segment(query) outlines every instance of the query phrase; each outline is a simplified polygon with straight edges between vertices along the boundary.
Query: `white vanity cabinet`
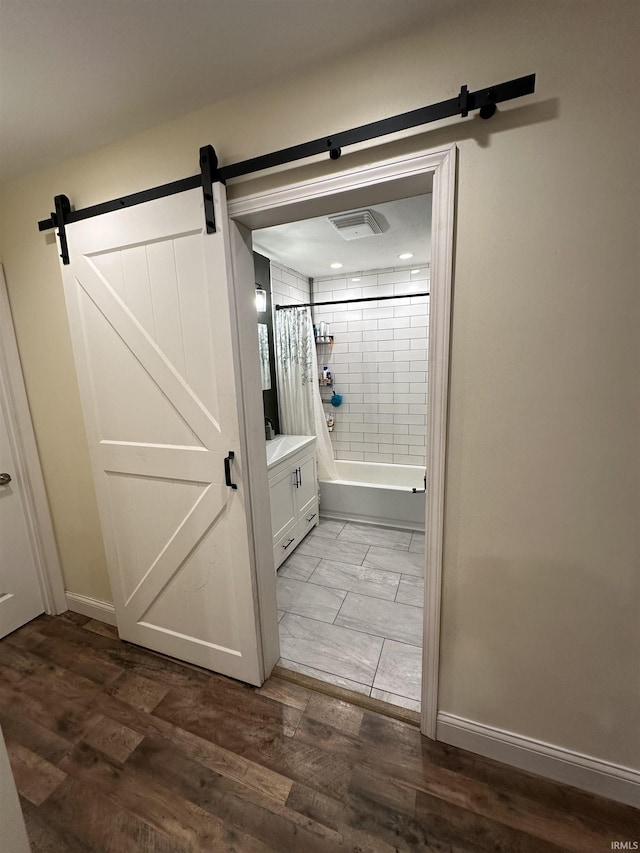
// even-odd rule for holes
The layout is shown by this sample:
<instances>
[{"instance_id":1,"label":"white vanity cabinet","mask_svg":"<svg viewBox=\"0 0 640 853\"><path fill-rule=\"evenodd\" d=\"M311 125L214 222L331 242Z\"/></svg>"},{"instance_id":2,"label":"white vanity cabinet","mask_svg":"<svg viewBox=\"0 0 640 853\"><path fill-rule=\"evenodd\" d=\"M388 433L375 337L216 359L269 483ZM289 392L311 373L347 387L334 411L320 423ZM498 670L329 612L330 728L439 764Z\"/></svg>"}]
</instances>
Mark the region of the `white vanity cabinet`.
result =
<instances>
[{"instance_id":1,"label":"white vanity cabinet","mask_svg":"<svg viewBox=\"0 0 640 853\"><path fill-rule=\"evenodd\" d=\"M274 563L276 569L297 546L311 529L318 524L318 490L316 460L315 437L307 436L280 436L267 444L267 455L274 557Z\"/></svg>"}]
</instances>

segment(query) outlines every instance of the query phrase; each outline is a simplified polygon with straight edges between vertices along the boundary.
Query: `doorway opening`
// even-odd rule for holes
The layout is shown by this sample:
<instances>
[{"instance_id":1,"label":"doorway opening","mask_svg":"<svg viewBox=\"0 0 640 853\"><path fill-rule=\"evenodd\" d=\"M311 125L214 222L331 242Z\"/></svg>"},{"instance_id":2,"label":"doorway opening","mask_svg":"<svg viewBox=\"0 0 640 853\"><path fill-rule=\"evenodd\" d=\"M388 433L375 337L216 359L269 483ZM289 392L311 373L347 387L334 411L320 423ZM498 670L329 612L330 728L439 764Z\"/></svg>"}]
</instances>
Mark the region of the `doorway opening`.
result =
<instances>
[{"instance_id":1,"label":"doorway opening","mask_svg":"<svg viewBox=\"0 0 640 853\"><path fill-rule=\"evenodd\" d=\"M428 342L429 379L427 384L426 449L427 490L425 496L425 589L423 627L420 731L429 738L437 739L443 537L452 282L456 159L456 147L407 153L402 146L396 155L388 144L377 151L369 149L341 159L339 169L330 175L308 168L297 180L267 189L258 183L255 190L246 185L228 204L237 281L244 283L237 292L246 305L252 296L245 289L254 286L251 232L278 225L360 209L416 196L432 194ZM266 529L267 514L252 510L256 559L256 576L265 672L270 672L281 656L278 632L276 582L272 558L264 553L271 531ZM264 444L248 443L249 462L256 471L256 485L265 504L270 500ZM256 385L260 374L254 301L251 322L243 332L245 354L253 360L247 363L247 372L254 372ZM242 392L246 409L254 409L255 429L262 429L262 407L254 391Z\"/></svg>"},{"instance_id":2,"label":"doorway opening","mask_svg":"<svg viewBox=\"0 0 640 853\"><path fill-rule=\"evenodd\" d=\"M420 712L422 689L427 398L432 194L419 194L254 230L252 236L256 268L258 332L264 407L279 629L280 667L415 712Z\"/></svg>"}]
</instances>

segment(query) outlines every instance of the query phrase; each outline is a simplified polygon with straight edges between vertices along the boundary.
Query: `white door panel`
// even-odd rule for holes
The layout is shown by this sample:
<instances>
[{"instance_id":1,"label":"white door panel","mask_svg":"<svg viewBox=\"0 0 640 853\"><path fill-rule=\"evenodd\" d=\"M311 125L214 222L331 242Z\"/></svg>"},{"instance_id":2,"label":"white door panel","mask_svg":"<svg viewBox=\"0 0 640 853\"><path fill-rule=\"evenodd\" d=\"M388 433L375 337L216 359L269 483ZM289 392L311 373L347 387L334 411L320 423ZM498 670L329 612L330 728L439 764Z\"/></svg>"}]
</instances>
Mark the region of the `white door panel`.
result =
<instances>
[{"instance_id":1,"label":"white door panel","mask_svg":"<svg viewBox=\"0 0 640 853\"><path fill-rule=\"evenodd\" d=\"M70 265L62 267L70 324L120 637L251 683L262 681L254 598L254 580L246 514L248 496L243 482L236 367L233 354L233 302L224 187L214 187L217 233L206 235L201 189L193 190L67 225ZM237 491L225 485L224 458L233 450L232 475Z\"/></svg>"},{"instance_id":2,"label":"white door panel","mask_svg":"<svg viewBox=\"0 0 640 853\"><path fill-rule=\"evenodd\" d=\"M13 443L8 404L8 389L0 383L0 473L9 474L11 481L0 485L0 638L7 635L43 612L44 607L38 579L35 546L29 524L17 456Z\"/></svg>"}]
</instances>

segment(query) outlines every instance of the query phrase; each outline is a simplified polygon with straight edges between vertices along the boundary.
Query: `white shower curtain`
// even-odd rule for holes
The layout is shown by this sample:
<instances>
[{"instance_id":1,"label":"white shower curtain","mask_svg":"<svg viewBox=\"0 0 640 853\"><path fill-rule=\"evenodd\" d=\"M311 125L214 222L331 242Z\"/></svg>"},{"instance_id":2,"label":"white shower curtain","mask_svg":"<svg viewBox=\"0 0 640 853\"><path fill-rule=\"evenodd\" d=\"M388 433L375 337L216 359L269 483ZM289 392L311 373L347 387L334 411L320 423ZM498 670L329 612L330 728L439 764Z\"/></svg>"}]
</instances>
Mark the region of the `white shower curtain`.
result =
<instances>
[{"instance_id":1,"label":"white shower curtain","mask_svg":"<svg viewBox=\"0 0 640 853\"><path fill-rule=\"evenodd\" d=\"M276 310L276 362L281 430L283 434L300 435L315 435L318 461L318 471L320 479L338 479L333 452L320 396L317 358L310 309L290 307Z\"/></svg>"}]
</instances>

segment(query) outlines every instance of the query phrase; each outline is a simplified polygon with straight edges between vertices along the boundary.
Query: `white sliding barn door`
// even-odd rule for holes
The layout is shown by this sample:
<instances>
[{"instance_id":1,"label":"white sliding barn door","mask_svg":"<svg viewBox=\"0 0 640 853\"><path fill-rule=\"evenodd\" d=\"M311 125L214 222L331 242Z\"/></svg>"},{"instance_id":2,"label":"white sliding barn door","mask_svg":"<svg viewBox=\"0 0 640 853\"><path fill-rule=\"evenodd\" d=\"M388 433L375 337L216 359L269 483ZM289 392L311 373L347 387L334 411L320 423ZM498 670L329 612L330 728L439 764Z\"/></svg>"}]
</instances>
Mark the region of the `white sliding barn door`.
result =
<instances>
[{"instance_id":1,"label":"white sliding barn door","mask_svg":"<svg viewBox=\"0 0 640 853\"><path fill-rule=\"evenodd\" d=\"M61 267L118 626L121 638L250 683L262 682L254 589L253 555L248 534L237 390L237 365L233 355L236 324L224 187L214 186L217 233L206 235L201 189L188 191L67 225L70 265ZM238 490L225 486L224 461L230 450L236 454L230 469Z\"/></svg>"}]
</instances>

